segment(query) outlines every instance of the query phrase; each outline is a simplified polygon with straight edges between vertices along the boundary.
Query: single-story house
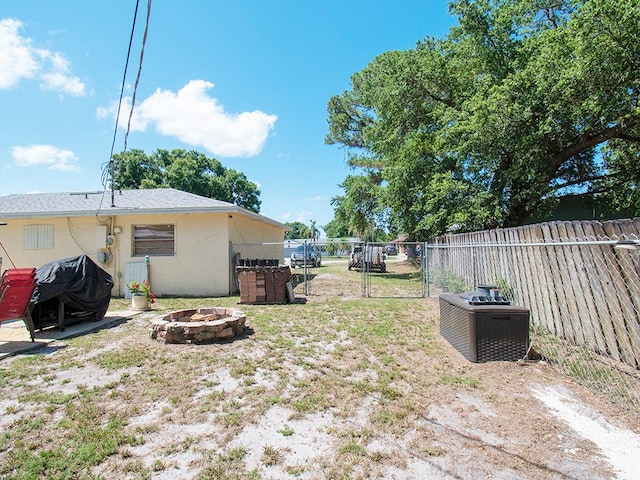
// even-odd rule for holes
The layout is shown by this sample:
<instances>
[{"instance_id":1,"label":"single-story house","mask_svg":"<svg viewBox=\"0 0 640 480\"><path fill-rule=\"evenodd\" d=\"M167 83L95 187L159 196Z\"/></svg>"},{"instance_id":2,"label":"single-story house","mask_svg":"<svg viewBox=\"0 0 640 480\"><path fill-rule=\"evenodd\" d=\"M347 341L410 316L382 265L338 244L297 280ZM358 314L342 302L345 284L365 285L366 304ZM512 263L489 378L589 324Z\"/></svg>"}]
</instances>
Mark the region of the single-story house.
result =
<instances>
[{"instance_id":1,"label":"single-story house","mask_svg":"<svg viewBox=\"0 0 640 480\"><path fill-rule=\"evenodd\" d=\"M51 261L86 254L114 278L113 297L128 296L127 281L148 279L155 295L222 296L237 293L233 264L239 258L264 258L284 260L284 232L290 229L283 224L230 203L167 188L95 192L17 194L0 196L0 224L0 241L5 248L3 269L14 264L18 267L37 267Z\"/></svg>"}]
</instances>

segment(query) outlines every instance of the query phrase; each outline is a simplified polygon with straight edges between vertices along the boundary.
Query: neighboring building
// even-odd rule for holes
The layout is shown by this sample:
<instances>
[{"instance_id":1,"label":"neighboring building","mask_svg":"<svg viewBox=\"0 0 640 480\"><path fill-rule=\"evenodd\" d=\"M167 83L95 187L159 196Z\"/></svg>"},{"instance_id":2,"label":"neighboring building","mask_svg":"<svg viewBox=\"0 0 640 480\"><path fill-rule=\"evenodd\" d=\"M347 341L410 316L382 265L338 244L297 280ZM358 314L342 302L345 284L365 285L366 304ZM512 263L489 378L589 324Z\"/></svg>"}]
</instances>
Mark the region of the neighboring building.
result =
<instances>
[{"instance_id":1,"label":"neighboring building","mask_svg":"<svg viewBox=\"0 0 640 480\"><path fill-rule=\"evenodd\" d=\"M338 254L348 254L353 244L361 241L359 237L331 238L326 238L322 237L315 240L315 242L311 239L306 238L290 239L284 240L284 255L285 259L290 258L291 254L299 244L300 245L315 243L323 248L321 248L322 255L326 255L326 246L332 242L345 245L346 249Z\"/></svg>"},{"instance_id":2,"label":"neighboring building","mask_svg":"<svg viewBox=\"0 0 640 480\"><path fill-rule=\"evenodd\" d=\"M3 268L11 267L11 260L18 267L36 267L54 260L86 254L114 277L114 296L127 296L126 281L149 278L153 292L157 295L224 296L236 291L231 244L269 243L268 250L261 249L262 258L284 259L283 236L289 228L285 225L232 204L172 189L118 190L112 198L110 192L24 194L0 196L0 222L7 222L0 229L0 239L6 250ZM235 256L243 254L243 247L234 248Z\"/></svg>"},{"instance_id":3,"label":"neighboring building","mask_svg":"<svg viewBox=\"0 0 640 480\"><path fill-rule=\"evenodd\" d=\"M602 202L596 202L588 195L583 195L577 194L560 198L552 214L542 216L538 215L534 215L525 222L526 225L555 221L569 221L592 220L607 221L635 217L635 212L631 208L612 211L606 211Z\"/></svg>"}]
</instances>

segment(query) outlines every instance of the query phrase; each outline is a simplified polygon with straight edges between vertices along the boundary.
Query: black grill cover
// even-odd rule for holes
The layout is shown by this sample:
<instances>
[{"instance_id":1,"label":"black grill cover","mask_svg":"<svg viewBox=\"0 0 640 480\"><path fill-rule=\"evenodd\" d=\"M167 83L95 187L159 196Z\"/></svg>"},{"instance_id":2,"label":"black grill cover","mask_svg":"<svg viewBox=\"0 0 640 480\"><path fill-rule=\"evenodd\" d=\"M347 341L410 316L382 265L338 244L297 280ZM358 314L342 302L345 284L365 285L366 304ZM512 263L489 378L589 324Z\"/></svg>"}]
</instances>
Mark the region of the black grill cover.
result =
<instances>
[{"instance_id":1,"label":"black grill cover","mask_svg":"<svg viewBox=\"0 0 640 480\"><path fill-rule=\"evenodd\" d=\"M57 297L65 303L65 312L89 312L94 313L97 320L102 319L107 312L110 301L112 288L114 284L112 277L85 254L48 263L36 269L35 276L36 285L30 302L37 306Z\"/></svg>"}]
</instances>

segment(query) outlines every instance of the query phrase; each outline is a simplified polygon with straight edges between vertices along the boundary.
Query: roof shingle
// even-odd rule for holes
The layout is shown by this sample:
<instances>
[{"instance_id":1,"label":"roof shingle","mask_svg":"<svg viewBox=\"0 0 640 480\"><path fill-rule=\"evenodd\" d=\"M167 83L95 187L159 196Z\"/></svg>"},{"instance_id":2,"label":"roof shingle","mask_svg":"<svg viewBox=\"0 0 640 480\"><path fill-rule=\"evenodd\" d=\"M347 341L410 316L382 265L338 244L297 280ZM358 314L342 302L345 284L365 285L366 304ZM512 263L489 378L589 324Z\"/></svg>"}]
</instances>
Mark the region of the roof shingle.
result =
<instances>
[{"instance_id":1,"label":"roof shingle","mask_svg":"<svg viewBox=\"0 0 640 480\"><path fill-rule=\"evenodd\" d=\"M177 213L214 212L241 212L252 213L230 203L200 196L170 188L158 189L123 190L115 192L113 206L111 204L111 195L110 191L100 192L75 192L53 193L17 194L0 196L0 218L23 218L27 217L60 216L113 215L173 212Z\"/></svg>"}]
</instances>

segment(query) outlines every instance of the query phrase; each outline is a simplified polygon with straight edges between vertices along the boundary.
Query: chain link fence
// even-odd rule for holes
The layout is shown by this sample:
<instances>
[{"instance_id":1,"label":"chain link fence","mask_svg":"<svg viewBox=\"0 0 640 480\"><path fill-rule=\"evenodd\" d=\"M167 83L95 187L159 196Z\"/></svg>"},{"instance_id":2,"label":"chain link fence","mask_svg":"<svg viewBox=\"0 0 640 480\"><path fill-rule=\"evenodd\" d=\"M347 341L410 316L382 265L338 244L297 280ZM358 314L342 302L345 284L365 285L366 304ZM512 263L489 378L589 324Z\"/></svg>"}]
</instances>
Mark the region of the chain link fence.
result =
<instances>
[{"instance_id":1,"label":"chain link fence","mask_svg":"<svg viewBox=\"0 0 640 480\"><path fill-rule=\"evenodd\" d=\"M436 296L442 293L458 293L475 290L478 284L485 283L499 285L502 294L515 304L531 310L531 354L554 364L573 379L590 388L602 392L610 401L640 415L640 241L614 238L605 240L590 240L551 242L486 243L470 244L426 245L427 265L426 283L427 295Z\"/></svg>"},{"instance_id":2,"label":"chain link fence","mask_svg":"<svg viewBox=\"0 0 640 480\"><path fill-rule=\"evenodd\" d=\"M347 275L351 247L348 243L338 246L325 242L314 243L320 254L320 263L316 266L306 263L299 267L292 267L292 272L297 284L294 291L306 296L329 296L350 297L359 296L361 291L361 279L358 275L353 276ZM290 263L290 253L285 259L285 263ZM290 252L285 249L285 255ZM310 242L304 245L310 246Z\"/></svg>"},{"instance_id":3,"label":"chain link fence","mask_svg":"<svg viewBox=\"0 0 640 480\"><path fill-rule=\"evenodd\" d=\"M280 265L290 265L292 274L292 283L295 295L304 296L379 297L408 298L425 297L425 274L423 250L424 243L406 243L394 245L364 242L358 243L295 241L291 240L283 243L232 243L231 248L232 270L242 262L254 260L257 266L262 261L273 259ZM320 259L318 263L311 261L296 265L291 263L291 253L299 248L304 256L309 251L317 249L320 253ZM355 261L351 255L355 248Z\"/></svg>"},{"instance_id":4,"label":"chain link fence","mask_svg":"<svg viewBox=\"0 0 640 480\"><path fill-rule=\"evenodd\" d=\"M362 295L362 277L355 272L349 276L348 265L351 248L350 244L335 242L315 242L299 240L288 240L281 243L270 244L254 243L250 244L236 243L231 244L232 271L242 261L256 259L256 264L262 259L277 259L279 265L291 266L291 283L297 297L316 295L353 297ZM318 263L310 261L296 265L291 263L291 253L300 247L304 256L313 248L318 250L320 254Z\"/></svg>"},{"instance_id":5,"label":"chain link fence","mask_svg":"<svg viewBox=\"0 0 640 480\"><path fill-rule=\"evenodd\" d=\"M588 388L599 391L610 401L636 414L640 414L640 242L636 236L623 234L557 241L559 236L536 225L530 229L496 231L444 237L429 243L405 243L392 245L361 243L361 255L376 262L384 260L384 268L367 264L354 265L351 256L352 244L314 243L321 253L319 265L305 264L291 270L295 296L384 297L412 298L436 297L444 293L460 293L475 290L478 284L496 284L512 304L528 308L531 314L530 329L531 348L529 357L543 359ZM310 246L312 242L286 242L271 244L231 244L232 267L241 259L277 259L279 265L290 265L291 251L299 245Z\"/></svg>"},{"instance_id":6,"label":"chain link fence","mask_svg":"<svg viewBox=\"0 0 640 480\"><path fill-rule=\"evenodd\" d=\"M363 286L362 295L367 297L388 298L420 298L425 296L425 278L424 257L422 253L424 249L424 243L406 242L395 244L373 243L364 243L365 256L376 261L379 253L384 256L384 269L376 268L362 269L363 277Z\"/></svg>"}]
</instances>

